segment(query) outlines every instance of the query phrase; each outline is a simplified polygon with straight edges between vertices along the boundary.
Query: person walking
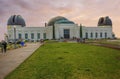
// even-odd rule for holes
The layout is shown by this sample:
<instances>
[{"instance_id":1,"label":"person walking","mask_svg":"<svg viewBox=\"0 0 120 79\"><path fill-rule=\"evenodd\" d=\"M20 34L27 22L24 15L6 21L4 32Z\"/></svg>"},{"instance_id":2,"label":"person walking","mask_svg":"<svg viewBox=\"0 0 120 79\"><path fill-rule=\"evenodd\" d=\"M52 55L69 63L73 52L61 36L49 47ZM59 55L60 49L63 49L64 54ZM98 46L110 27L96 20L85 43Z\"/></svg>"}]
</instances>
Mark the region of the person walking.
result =
<instances>
[{"instance_id":1,"label":"person walking","mask_svg":"<svg viewBox=\"0 0 120 79\"><path fill-rule=\"evenodd\" d=\"M3 46L1 42L0 41L0 45L1 53L3 50Z\"/></svg>"},{"instance_id":2,"label":"person walking","mask_svg":"<svg viewBox=\"0 0 120 79\"><path fill-rule=\"evenodd\" d=\"M4 54L7 50L7 42L3 40L2 39L1 45L2 43L2 51Z\"/></svg>"}]
</instances>

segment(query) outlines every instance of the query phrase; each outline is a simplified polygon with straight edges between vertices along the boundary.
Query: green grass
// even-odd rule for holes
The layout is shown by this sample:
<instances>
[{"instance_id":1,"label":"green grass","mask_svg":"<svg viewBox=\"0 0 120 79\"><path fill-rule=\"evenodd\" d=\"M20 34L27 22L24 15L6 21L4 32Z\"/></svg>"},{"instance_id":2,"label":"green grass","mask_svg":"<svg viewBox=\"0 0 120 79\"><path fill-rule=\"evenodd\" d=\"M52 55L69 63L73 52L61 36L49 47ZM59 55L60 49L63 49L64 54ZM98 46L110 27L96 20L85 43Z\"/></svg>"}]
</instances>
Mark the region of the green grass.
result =
<instances>
[{"instance_id":1,"label":"green grass","mask_svg":"<svg viewBox=\"0 0 120 79\"><path fill-rule=\"evenodd\" d=\"M98 43L107 44L116 45L120 45L120 40L111 40L104 39L100 40L87 40L87 42L90 42L95 43L93 42Z\"/></svg>"},{"instance_id":2,"label":"green grass","mask_svg":"<svg viewBox=\"0 0 120 79\"><path fill-rule=\"evenodd\" d=\"M120 41L105 41L100 43L107 44L118 45L120 45Z\"/></svg>"},{"instance_id":3,"label":"green grass","mask_svg":"<svg viewBox=\"0 0 120 79\"><path fill-rule=\"evenodd\" d=\"M47 43L39 48L39 49L35 51L33 55L32 55L23 63L16 69L5 78L6 79L120 79L120 51L112 49L101 47L93 46L84 44L70 43L59 43L49 42L51 43Z\"/></svg>"}]
</instances>

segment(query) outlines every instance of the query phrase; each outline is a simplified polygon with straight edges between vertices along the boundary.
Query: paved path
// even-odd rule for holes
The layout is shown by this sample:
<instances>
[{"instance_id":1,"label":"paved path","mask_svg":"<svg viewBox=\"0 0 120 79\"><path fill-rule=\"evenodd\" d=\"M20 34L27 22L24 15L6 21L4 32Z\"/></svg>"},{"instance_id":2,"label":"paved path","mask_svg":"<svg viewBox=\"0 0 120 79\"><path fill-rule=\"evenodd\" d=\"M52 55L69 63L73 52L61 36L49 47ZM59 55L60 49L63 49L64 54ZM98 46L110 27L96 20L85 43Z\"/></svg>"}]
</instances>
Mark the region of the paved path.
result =
<instances>
[{"instance_id":1,"label":"paved path","mask_svg":"<svg viewBox=\"0 0 120 79\"><path fill-rule=\"evenodd\" d=\"M7 51L7 53L3 54L4 53L0 53L0 79L5 79L3 78L7 75L17 67L26 59L41 45L40 43L28 43L26 47L24 47L12 50Z\"/></svg>"}]
</instances>

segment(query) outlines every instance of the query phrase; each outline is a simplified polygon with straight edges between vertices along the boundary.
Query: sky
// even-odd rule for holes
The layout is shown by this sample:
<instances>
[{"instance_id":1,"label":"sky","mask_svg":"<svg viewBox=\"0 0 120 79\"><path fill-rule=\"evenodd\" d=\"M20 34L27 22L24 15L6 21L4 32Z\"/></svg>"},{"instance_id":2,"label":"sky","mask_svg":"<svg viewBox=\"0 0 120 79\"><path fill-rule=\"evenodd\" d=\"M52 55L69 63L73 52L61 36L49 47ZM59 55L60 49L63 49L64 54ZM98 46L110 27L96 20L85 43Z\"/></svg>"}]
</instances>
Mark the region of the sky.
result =
<instances>
[{"instance_id":1,"label":"sky","mask_svg":"<svg viewBox=\"0 0 120 79\"><path fill-rule=\"evenodd\" d=\"M120 39L120 20L119 22L120 16L120 0L0 0L0 40L3 39L4 39L4 34L7 33L7 21L11 15L20 15L24 18L27 27L32 27L36 26L41 27L46 23L52 18L57 16L61 16L65 17L79 25L81 24L87 27L93 27L93 26L97 27L98 21L100 17L102 17L109 16L111 19L113 23L113 32L115 33L116 37L119 37Z\"/></svg>"}]
</instances>

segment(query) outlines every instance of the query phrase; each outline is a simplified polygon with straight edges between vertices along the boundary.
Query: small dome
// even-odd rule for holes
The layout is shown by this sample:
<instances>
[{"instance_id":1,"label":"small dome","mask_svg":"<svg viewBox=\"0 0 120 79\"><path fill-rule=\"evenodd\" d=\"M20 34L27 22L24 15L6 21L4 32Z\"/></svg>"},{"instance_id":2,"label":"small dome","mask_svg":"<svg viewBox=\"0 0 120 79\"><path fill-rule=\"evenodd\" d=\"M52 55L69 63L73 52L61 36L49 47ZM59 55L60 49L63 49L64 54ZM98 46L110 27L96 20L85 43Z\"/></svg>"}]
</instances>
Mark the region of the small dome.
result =
<instances>
[{"instance_id":1,"label":"small dome","mask_svg":"<svg viewBox=\"0 0 120 79\"><path fill-rule=\"evenodd\" d=\"M70 21L64 17L60 16L58 16L53 18L48 22L48 26L54 25L55 23L60 24L62 24L65 23L63 24L68 23L70 24L70 23L74 24L74 22Z\"/></svg>"},{"instance_id":2,"label":"small dome","mask_svg":"<svg viewBox=\"0 0 120 79\"><path fill-rule=\"evenodd\" d=\"M12 15L8 20L7 25L21 25L22 27L26 26L24 19L23 20L22 16L18 15Z\"/></svg>"},{"instance_id":3,"label":"small dome","mask_svg":"<svg viewBox=\"0 0 120 79\"><path fill-rule=\"evenodd\" d=\"M108 16L106 17L105 18L105 25L109 25L112 26L112 22L110 18Z\"/></svg>"},{"instance_id":4,"label":"small dome","mask_svg":"<svg viewBox=\"0 0 120 79\"><path fill-rule=\"evenodd\" d=\"M112 22L110 18L107 16L105 17L101 17L98 22L98 26L112 26Z\"/></svg>"}]
</instances>

